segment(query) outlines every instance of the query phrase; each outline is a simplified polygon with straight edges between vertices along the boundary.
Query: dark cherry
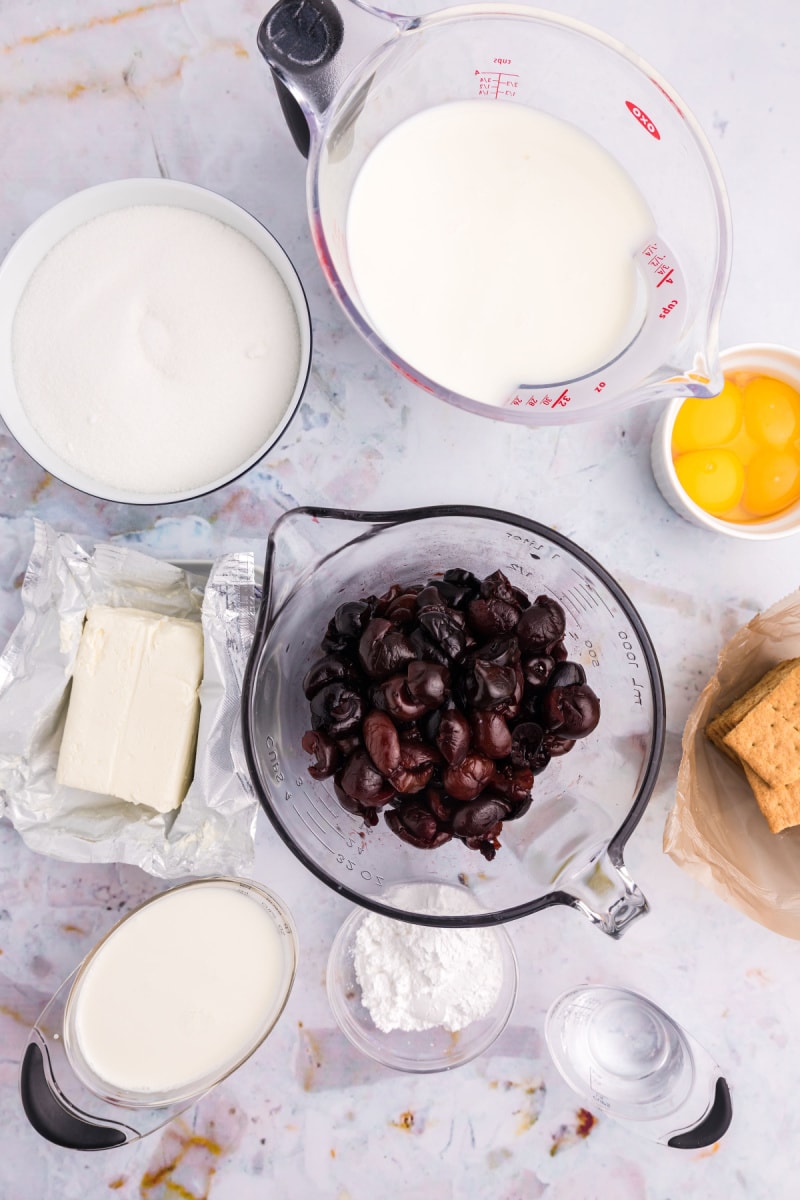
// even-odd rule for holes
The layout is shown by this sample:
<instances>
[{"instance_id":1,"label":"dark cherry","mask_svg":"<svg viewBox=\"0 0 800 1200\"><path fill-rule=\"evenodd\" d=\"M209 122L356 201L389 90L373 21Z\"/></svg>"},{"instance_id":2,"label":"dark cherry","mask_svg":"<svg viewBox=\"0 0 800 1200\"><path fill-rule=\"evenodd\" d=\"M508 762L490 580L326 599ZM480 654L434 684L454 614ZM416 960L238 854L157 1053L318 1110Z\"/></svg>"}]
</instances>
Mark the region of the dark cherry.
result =
<instances>
[{"instance_id":1,"label":"dark cherry","mask_svg":"<svg viewBox=\"0 0 800 1200\"><path fill-rule=\"evenodd\" d=\"M407 634L407 641L414 653L415 659L422 661L432 661L449 668L450 660L440 647L433 643L422 628L416 627Z\"/></svg>"},{"instance_id":2,"label":"dark cherry","mask_svg":"<svg viewBox=\"0 0 800 1200\"><path fill-rule=\"evenodd\" d=\"M586 684L586 677L584 668L576 662L566 660L556 664L547 682L548 689L559 687L568 687Z\"/></svg>"},{"instance_id":3,"label":"dark cherry","mask_svg":"<svg viewBox=\"0 0 800 1200\"><path fill-rule=\"evenodd\" d=\"M517 676L514 666L499 666L479 658L474 658L465 667L462 679L462 688L467 703L475 708L484 709L492 708L512 699L517 687Z\"/></svg>"},{"instance_id":4,"label":"dark cherry","mask_svg":"<svg viewBox=\"0 0 800 1200\"><path fill-rule=\"evenodd\" d=\"M427 709L439 708L449 696L450 674L448 669L435 662L422 661L410 662L407 671L407 690L413 700L425 705Z\"/></svg>"},{"instance_id":5,"label":"dark cherry","mask_svg":"<svg viewBox=\"0 0 800 1200\"><path fill-rule=\"evenodd\" d=\"M442 580L431 580L429 586L435 587L447 604L459 610L463 609L470 600L478 596L480 585L480 581L468 571L457 569L445 572Z\"/></svg>"},{"instance_id":6,"label":"dark cherry","mask_svg":"<svg viewBox=\"0 0 800 1200\"><path fill-rule=\"evenodd\" d=\"M444 759L450 766L457 767L462 764L469 750L471 739L470 725L465 717L457 708L447 710L442 714L436 738L436 744Z\"/></svg>"},{"instance_id":7,"label":"dark cherry","mask_svg":"<svg viewBox=\"0 0 800 1200\"><path fill-rule=\"evenodd\" d=\"M480 595L484 600L497 599L514 606L519 607L518 597L519 594L502 571L497 570L483 579L480 584Z\"/></svg>"},{"instance_id":8,"label":"dark cherry","mask_svg":"<svg viewBox=\"0 0 800 1200\"><path fill-rule=\"evenodd\" d=\"M467 838L484 838L496 832L495 828L507 814L508 810L506 805L496 798L480 798L461 806L454 814L452 820L452 830L455 836Z\"/></svg>"},{"instance_id":9,"label":"dark cherry","mask_svg":"<svg viewBox=\"0 0 800 1200\"><path fill-rule=\"evenodd\" d=\"M456 801L467 802L476 798L490 781L493 773L493 761L485 756L470 751L458 766L448 766L443 773L442 780L446 792Z\"/></svg>"},{"instance_id":10,"label":"dark cherry","mask_svg":"<svg viewBox=\"0 0 800 1200\"><path fill-rule=\"evenodd\" d=\"M312 778L319 780L327 778L334 774L339 764L341 756L340 748L334 740L319 730L315 730L304 733L301 743L303 751L314 756L314 761L308 765L308 771Z\"/></svg>"},{"instance_id":11,"label":"dark cherry","mask_svg":"<svg viewBox=\"0 0 800 1200\"><path fill-rule=\"evenodd\" d=\"M566 739L584 738L596 728L600 715L600 706L598 698L590 687L585 684L575 686L554 688L546 692L541 702L541 717L547 729Z\"/></svg>"},{"instance_id":12,"label":"dark cherry","mask_svg":"<svg viewBox=\"0 0 800 1200\"><path fill-rule=\"evenodd\" d=\"M400 766L401 758L399 737L395 724L387 714L378 710L372 710L365 718L363 724L363 736L366 749L377 769L386 777Z\"/></svg>"},{"instance_id":13,"label":"dark cherry","mask_svg":"<svg viewBox=\"0 0 800 1200\"><path fill-rule=\"evenodd\" d=\"M478 598L469 602L467 609L467 620L472 631L478 638L490 638L511 633L516 629L520 616L519 608L514 604L495 598Z\"/></svg>"},{"instance_id":14,"label":"dark cherry","mask_svg":"<svg viewBox=\"0 0 800 1200\"><path fill-rule=\"evenodd\" d=\"M507 757L511 753L512 741L512 735L505 718L498 712L489 710L474 712L470 719L470 723L472 731L472 743L478 752L492 759L499 759Z\"/></svg>"},{"instance_id":15,"label":"dark cherry","mask_svg":"<svg viewBox=\"0 0 800 1200\"><path fill-rule=\"evenodd\" d=\"M384 815L388 827L402 840L420 849L434 849L450 840L451 834L448 830L440 828L434 816L421 805L409 804L400 809L386 811Z\"/></svg>"},{"instance_id":16,"label":"dark cherry","mask_svg":"<svg viewBox=\"0 0 800 1200\"><path fill-rule=\"evenodd\" d=\"M312 718L312 726L333 737L337 737L358 728L363 717L364 705L361 695L343 682L334 682L323 687L315 694L310 703Z\"/></svg>"},{"instance_id":17,"label":"dark cherry","mask_svg":"<svg viewBox=\"0 0 800 1200\"><path fill-rule=\"evenodd\" d=\"M341 680L352 681L355 675L353 664L346 656L340 653L331 653L317 660L308 670L303 681L303 692L309 700L324 686L330 683Z\"/></svg>"},{"instance_id":18,"label":"dark cherry","mask_svg":"<svg viewBox=\"0 0 800 1200\"><path fill-rule=\"evenodd\" d=\"M347 795L368 807L380 807L394 798L397 790L382 775L376 768L366 750L358 750L352 755L343 768L340 778L340 786Z\"/></svg>"},{"instance_id":19,"label":"dark cherry","mask_svg":"<svg viewBox=\"0 0 800 1200\"><path fill-rule=\"evenodd\" d=\"M360 637L372 612L372 608L367 601L348 601L343 603L336 609L332 622L333 629L328 630L332 636L338 636L346 640L352 640Z\"/></svg>"},{"instance_id":20,"label":"dark cherry","mask_svg":"<svg viewBox=\"0 0 800 1200\"><path fill-rule=\"evenodd\" d=\"M359 658L364 670L371 678L382 679L398 671L405 663L414 659L414 651L403 634L396 630L390 621L381 617L375 617L368 623L359 641Z\"/></svg>"},{"instance_id":21,"label":"dark cherry","mask_svg":"<svg viewBox=\"0 0 800 1200\"><path fill-rule=\"evenodd\" d=\"M397 626L407 626L413 623L416 613L416 594L412 592L405 592L397 596L387 608L384 614L385 618Z\"/></svg>"},{"instance_id":22,"label":"dark cherry","mask_svg":"<svg viewBox=\"0 0 800 1200\"><path fill-rule=\"evenodd\" d=\"M446 606L446 601L435 584L429 584L419 592L416 597L416 607L419 612L429 609L438 610L443 610Z\"/></svg>"},{"instance_id":23,"label":"dark cherry","mask_svg":"<svg viewBox=\"0 0 800 1200\"><path fill-rule=\"evenodd\" d=\"M512 636L503 636L494 638L474 651L474 657L498 666L514 666L520 662L520 653L517 639Z\"/></svg>"},{"instance_id":24,"label":"dark cherry","mask_svg":"<svg viewBox=\"0 0 800 1200\"><path fill-rule=\"evenodd\" d=\"M408 690L406 677L402 675L395 675L381 683L379 690L381 702L378 706L386 712L397 721L402 722L414 721L423 716L428 710L428 705L413 699Z\"/></svg>"},{"instance_id":25,"label":"dark cherry","mask_svg":"<svg viewBox=\"0 0 800 1200\"><path fill-rule=\"evenodd\" d=\"M522 659L522 668L526 684L531 688L536 689L543 687L547 682L549 677L556 665L555 659L550 655L544 654L531 654Z\"/></svg>"},{"instance_id":26,"label":"dark cherry","mask_svg":"<svg viewBox=\"0 0 800 1200\"><path fill-rule=\"evenodd\" d=\"M439 754L434 748L415 743L401 742L401 765L391 774L390 781L397 792L404 794L412 794L424 790L430 781L436 764L440 761Z\"/></svg>"},{"instance_id":27,"label":"dark cherry","mask_svg":"<svg viewBox=\"0 0 800 1200\"><path fill-rule=\"evenodd\" d=\"M534 783L534 773L529 767L515 767L509 762L502 764L495 763L495 769L490 784L491 789L513 806L519 805L528 798Z\"/></svg>"},{"instance_id":28,"label":"dark cherry","mask_svg":"<svg viewBox=\"0 0 800 1200\"><path fill-rule=\"evenodd\" d=\"M523 652L532 653L548 653L555 644L563 637L565 630L565 614L560 604L548 596L542 595L536 598L535 603L521 614L517 628L517 635Z\"/></svg>"},{"instance_id":29,"label":"dark cherry","mask_svg":"<svg viewBox=\"0 0 800 1200\"><path fill-rule=\"evenodd\" d=\"M457 614L446 610L429 609L419 614L419 621L420 625L429 638L442 652L448 660L456 659L463 651L465 647L465 638L463 629L457 618Z\"/></svg>"},{"instance_id":30,"label":"dark cherry","mask_svg":"<svg viewBox=\"0 0 800 1200\"><path fill-rule=\"evenodd\" d=\"M522 722L515 727L512 734L511 759L512 765L516 768L528 768L535 771L534 762L544 740L544 731L541 726L533 722Z\"/></svg>"},{"instance_id":31,"label":"dark cherry","mask_svg":"<svg viewBox=\"0 0 800 1200\"><path fill-rule=\"evenodd\" d=\"M360 816L368 826L374 826L378 824L378 815L375 808L365 806L345 792L341 785L341 779L342 771L340 770L334 777L334 789L338 802L343 809L351 814Z\"/></svg>"}]
</instances>

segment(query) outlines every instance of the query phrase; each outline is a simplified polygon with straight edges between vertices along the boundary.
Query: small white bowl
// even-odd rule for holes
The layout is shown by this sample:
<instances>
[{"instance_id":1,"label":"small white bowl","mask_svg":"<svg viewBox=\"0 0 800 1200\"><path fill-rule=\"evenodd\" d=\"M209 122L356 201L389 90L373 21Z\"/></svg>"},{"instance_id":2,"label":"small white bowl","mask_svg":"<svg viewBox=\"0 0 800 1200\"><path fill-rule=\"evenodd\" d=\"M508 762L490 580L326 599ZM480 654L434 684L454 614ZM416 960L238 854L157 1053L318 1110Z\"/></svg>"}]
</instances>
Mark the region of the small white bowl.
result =
<instances>
[{"instance_id":1,"label":"small white bowl","mask_svg":"<svg viewBox=\"0 0 800 1200\"><path fill-rule=\"evenodd\" d=\"M18 239L0 265L0 414L17 441L40 466L65 483L101 499L133 504L165 504L191 499L222 487L250 469L280 438L299 405L307 382L311 358L311 324L306 296L296 270L278 242L257 219L225 197L204 188L184 182L162 178L117 180L85 189L60 202L37 219ZM46 254L76 228L103 214L131 206L163 204L187 209L213 217L247 237L277 270L291 298L299 326L300 352L297 382L281 419L263 443L254 446L251 454L224 475L183 491L151 493L117 488L88 476L67 462L41 438L32 425L16 389L11 350L14 317L26 285Z\"/></svg>"},{"instance_id":2,"label":"small white bowl","mask_svg":"<svg viewBox=\"0 0 800 1200\"><path fill-rule=\"evenodd\" d=\"M672 457L672 433L675 420L684 400L679 398L669 403L656 426L651 447L651 464L656 483L667 502L679 515L697 526L734 537L752 540L776 539L800 532L800 500L774 517L747 523L732 522L712 516L690 499L679 482ZM774 344L745 344L723 351L720 356L723 372L745 370L774 377L800 391L800 352Z\"/></svg>"},{"instance_id":3,"label":"small white bowl","mask_svg":"<svg viewBox=\"0 0 800 1200\"><path fill-rule=\"evenodd\" d=\"M518 966L510 936L501 924L487 930L496 938L502 961L502 981L497 1000L489 1013L455 1033L439 1027L421 1031L393 1030L387 1033L377 1028L363 1003L354 963L355 940L361 923L371 914L360 908L354 910L339 929L329 955L326 979L328 999L339 1027L351 1043L362 1053L385 1066L410 1073L432 1073L452 1070L476 1058L490 1047L506 1026L514 1006L518 985Z\"/></svg>"}]
</instances>

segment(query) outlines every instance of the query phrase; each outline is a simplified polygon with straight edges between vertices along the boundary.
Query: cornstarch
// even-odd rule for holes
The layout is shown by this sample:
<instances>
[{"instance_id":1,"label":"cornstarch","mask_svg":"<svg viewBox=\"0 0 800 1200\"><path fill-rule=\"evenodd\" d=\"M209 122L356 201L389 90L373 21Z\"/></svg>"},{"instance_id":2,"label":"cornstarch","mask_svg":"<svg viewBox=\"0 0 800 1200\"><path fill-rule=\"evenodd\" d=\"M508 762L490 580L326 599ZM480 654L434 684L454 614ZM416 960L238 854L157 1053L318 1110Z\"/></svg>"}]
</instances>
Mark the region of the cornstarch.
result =
<instances>
[{"instance_id":1,"label":"cornstarch","mask_svg":"<svg viewBox=\"0 0 800 1200\"><path fill-rule=\"evenodd\" d=\"M47 254L32 275L15 314L12 339L13 370L20 401L37 433L67 464L100 482L136 492L178 492L209 484L236 469L254 455L280 421L293 394L300 368L300 332L293 302L277 269L248 237L210 216L172 205L140 205L105 213L72 231Z\"/></svg>"},{"instance_id":2,"label":"cornstarch","mask_svg":"<svg viewBox=\"0 0 800 1200\"><path fill-rule=\"evenodd\" d=\"M420 926L370 913L362 920L355 938L354 969L362 994L362 1002L379 1031L419 1031L440 1027L454 1032L487 1015L497 1001L503 978L503 963L497 938L493 929L446 929ZM470 894L437 884L411 884L398 888L391 897L421 913L454 916L479 911Z\"/></svg>"}]
</instances>

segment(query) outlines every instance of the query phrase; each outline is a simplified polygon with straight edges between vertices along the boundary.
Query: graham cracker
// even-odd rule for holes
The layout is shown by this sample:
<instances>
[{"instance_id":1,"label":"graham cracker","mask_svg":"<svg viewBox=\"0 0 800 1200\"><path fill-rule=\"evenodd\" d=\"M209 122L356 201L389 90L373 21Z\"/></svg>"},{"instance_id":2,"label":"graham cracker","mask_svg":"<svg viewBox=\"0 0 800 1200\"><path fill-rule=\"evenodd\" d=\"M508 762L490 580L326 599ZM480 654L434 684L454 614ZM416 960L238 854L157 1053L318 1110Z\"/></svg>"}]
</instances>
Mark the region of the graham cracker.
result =
<instances>
[{"instance_id":1,"label":"graham cracker","mask_svg":"<svg viewBox=\"0 0 800 1200\"><path fill-rule=\"evenodd\" d=\"M800 658L794 658L777 664L744 694L711 720L705 728L705 734L715 745L733 761L739 763L739 758L734 749L725 742L726 737L745 716L763 700L788 675L796 668L800 667Z\"/></svg>"},{"instance_id":2,"label":"graham cracker","mask_svg":"<svg viewBox=\"0 0 800 1200\"><path fill-rule=\"evenodd\" d=\"M784 676L776 686L741 719L722 740L736 753L743 764L747 764L768 784L773 787L800 779L800 670L795 669Z\"/></svg>"},{"instance_id":3,"label":"graham cracker","mask_svg":"<svg viewBox=\"0 0 800 1200\"><path fill-rule=\"evenodd\" d=\"M747 765L743 763L744 772L758 804L769 825L771 831L776 834L789 827L800 825L800 781L771 787Z\"/></svg>"}]
</instances>

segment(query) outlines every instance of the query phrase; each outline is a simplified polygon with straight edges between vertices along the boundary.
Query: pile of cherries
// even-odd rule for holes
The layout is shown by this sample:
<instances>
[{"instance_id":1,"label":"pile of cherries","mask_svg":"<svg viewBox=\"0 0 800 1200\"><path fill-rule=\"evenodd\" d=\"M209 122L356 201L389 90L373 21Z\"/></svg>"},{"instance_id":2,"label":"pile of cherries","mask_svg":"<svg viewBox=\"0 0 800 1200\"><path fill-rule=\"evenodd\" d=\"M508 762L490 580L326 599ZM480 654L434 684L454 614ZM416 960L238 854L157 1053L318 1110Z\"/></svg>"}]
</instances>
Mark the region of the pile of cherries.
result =
<instances>
[{"instance_id":1,"label":"pile of cherries","mask_svg":"<svg viewBox=\"0 0 800 1200\"><path fill-rule=\"evenodd\" d=\"M308 770L313 779L332 778L340 805L374 827L382 808L387 825L401 839L418 848L433 849L456 837L491 860L497 851L503 822L520 818L531 806L534 777L597 727L600 703L579 664L567 660L564 608L552 598L541 594L533 603L498 570L481 581L469 571L456 568L423 585L390 587L384 595L342 603L335 611L321 645L323 654L306 673L302 686L310 704L312 729L303 735L302 748L314 758Z\"/></svg>"}]
</instances>

